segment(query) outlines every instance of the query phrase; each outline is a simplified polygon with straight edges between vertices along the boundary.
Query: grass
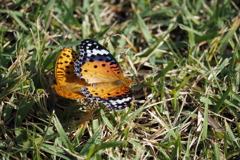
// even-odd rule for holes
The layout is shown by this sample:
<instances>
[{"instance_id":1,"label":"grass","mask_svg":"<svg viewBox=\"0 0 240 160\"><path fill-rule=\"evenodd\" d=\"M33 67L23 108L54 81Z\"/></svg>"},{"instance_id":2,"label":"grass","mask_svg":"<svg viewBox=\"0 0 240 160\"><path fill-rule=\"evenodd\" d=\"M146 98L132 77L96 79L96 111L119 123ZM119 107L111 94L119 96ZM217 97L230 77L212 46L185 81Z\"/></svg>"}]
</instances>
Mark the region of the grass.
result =
<instances>
[{"instance_id":1,"label":"grass","mask_svg":"<svg viewBox=\"0 0 240 160\"><path fill-rule=\"evenodd\" d=\"M234 0L226 1L205 1L201 0L189 1L170 0L164 1L122 1L118 3L114 1L72 1L11 1L7 0L0 3L0 69L1 75L0 86L0 152L2 159L162 159L240 159L240 128L239 124L240 118L240 80L239 27L240 21L239 2ZM76 51L76 46L86 37L97 41L107 47L118 60L127 76L134 80L133 90L134 96L133 104L129 108L119 111L109 111L105 106L85 100L76 101L62 98L56 95L50 86L54 84L54 66L56 58L62 48L72 46Z\"/></svg>"}]
</instances>

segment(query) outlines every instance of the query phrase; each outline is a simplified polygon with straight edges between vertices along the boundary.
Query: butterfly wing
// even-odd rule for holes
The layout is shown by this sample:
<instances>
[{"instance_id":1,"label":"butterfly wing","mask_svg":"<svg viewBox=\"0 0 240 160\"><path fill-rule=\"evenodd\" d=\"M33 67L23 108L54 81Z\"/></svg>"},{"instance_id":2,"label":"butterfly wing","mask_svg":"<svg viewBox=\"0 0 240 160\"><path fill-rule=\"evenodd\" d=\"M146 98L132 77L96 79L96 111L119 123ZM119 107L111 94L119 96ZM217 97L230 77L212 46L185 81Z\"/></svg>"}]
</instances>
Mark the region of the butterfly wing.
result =
<instances>
[{"instance_id":1,"label":"butterfly wing","mask_svg":"<svg viewBox=\"0 0 240 160\"><path fill-rule=\"evenodd\" d=\"M58 95L59 95L65 98L72 99L78 99L85 98L85 96L80 92L81 88L75 88L73 92L73 88L72 87L57 85L52 85L52 89L53 87L54 89Z\"/></svg>"},{"instance_id":2,"label":"butterfly wing","mask_svg":"<svg viewBox=\"0 0 240 160\"><path fill-rule=\"evenodd\" d=\"M58 85L53 85L52 88L54 88L57 93L58 94L63 97L71 99L78 99L86 97L80 92L82 86L86 86L90 85L85 81L85 79L77 77L75 73L73 72L74 70L74 62L77 58L77 53L72 50L72 48L65 48L59 53L55 66L55 76L57 84Z\"/></svg>"},{"instance_id":3,"label":"butterfly wing","mask_svg":"<svg viewBox=\"0 0 240 160\"><path fill-rule=\"evenodd\" d=\"M87 39L82 41L78 48L80 50L80 54L78 59L79 60L75 61L75 66L74 64L75 69L74 71L78 77L86 79L87 82L91 84L96 83L110 82L115 81L119 79L123 79L124 77L123 73L117 61L116 60L105 47L92 40Z\"/></svg>"},{"instance_id":4,"label":"butterfly wing","mask_svg":"<svg viewBox=\"0 0 240 160\"><path fill-rule=\"evenodd\" d=\"M125 78L117 61L116 60L105 47L92 40L87 39L82 41L78 48L80 50L80 54L78 59L75 63L74 67L76 67L74 71L78 77L86 79L86 80L91 86L82 87L81 91L86 98L102 103L107 106L111 110L119 110L129 106L132 99L132 93L129 86L132 82L130 79Z\"/></svg>"},{"instance_id":5,"label":"butterfly wing","mask_svg":"<svg viewBox=\"0 0 240 160\"><path fill-rule=\"evenodd\" d=\"M110 110L119 110L129 106L132 99L132 93L130 88L129 85L132 81L128 79L125 80L127 81L121 80L119 80L118 83L103 83L97 84L90 86L86 87L82 87L81 93L82 92L86 98L102 103L107 106Z\"/></svg>"}]
</instances>

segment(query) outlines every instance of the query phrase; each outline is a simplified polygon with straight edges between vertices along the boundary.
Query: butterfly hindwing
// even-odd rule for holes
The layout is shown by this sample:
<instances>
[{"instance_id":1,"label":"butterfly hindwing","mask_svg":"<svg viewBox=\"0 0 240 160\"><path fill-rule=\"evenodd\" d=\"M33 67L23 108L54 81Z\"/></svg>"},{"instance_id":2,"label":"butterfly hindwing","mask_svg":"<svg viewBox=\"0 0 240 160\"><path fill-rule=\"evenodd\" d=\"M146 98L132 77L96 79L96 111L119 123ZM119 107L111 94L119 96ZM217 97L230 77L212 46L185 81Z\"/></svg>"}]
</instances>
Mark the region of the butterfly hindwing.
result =
<instances>
[{"instance_id":1,"label":"butterfly hindwing","mask_svg":"<svg viewBox=\"0 0 240 160\"><path fill-rule=\"evenodd\" d=\"M57 84L52 86L59 95L66 98L71 99L80 99L85 97L80 91L82 86L87 86L90 84L86 83L85 79L77 77L75 73L73 72L74 70L74 63L77 58L77 53L72 50L72 48L65 48L59 53L55 66L55 76ZM73 88L79 88L78 92L76 89L75 89Z\"/></svg>"},{"instance_id":2,"label":"butterfly hindwing","mask_svg":"<svg viewBox=\"0 0 240 160\"><path fill-rule=\"evenodd\" d=\"M116 91L113 93L118 92L122 93L120 94L118 94L112 97L102 98L100 94L100 96L94 96L94 93L91 93L87 87L83 87L81 91L86 97L87 98L97 102L103 103L105 105L110 109L108 110L119 110L124 109L124 108L129 106L132 99L132 93L129 87L127 87L125 88L125 92L121 91Z\"/></svg>"}]
</instances>

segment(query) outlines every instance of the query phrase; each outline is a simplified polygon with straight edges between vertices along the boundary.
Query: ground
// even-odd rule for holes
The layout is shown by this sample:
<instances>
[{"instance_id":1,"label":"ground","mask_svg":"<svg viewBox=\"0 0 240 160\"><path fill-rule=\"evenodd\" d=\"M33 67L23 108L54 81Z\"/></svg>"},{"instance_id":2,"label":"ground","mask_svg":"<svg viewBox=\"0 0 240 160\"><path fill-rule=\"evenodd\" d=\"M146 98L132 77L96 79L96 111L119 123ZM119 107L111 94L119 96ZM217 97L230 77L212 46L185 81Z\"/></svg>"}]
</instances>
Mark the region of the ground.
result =
<instances>
[{"instance_id":1,"label":"ground","mask_svg":"<svg viewBox=\"0 0 240 160\"><path fill-rule=\"evenodd\" d=\"M240 118L239 110L240 106L239 86L240 82L239 26L240 22L239 7L239 1L206 1L200 0L190 1L170 0L162 1L122 1L61 1L18 1L5 0L0 3L0 29L1 33L0 50L0 69L1 73L0 90L0 116L0 153L3 159L167 159L240 159L240 128L239 124ZM120 111L110 111L102 103L92 102L87 99L73 100L64 98L58 95L51 86L56 84L54 72L56 59L63 48L70 47L78 52L76 47L84 39L91 39L96 41L107 48L119 63L126 77L133 80L131 87L133 94L133 99L130 106Z\"/></svg>"}]
</instances>

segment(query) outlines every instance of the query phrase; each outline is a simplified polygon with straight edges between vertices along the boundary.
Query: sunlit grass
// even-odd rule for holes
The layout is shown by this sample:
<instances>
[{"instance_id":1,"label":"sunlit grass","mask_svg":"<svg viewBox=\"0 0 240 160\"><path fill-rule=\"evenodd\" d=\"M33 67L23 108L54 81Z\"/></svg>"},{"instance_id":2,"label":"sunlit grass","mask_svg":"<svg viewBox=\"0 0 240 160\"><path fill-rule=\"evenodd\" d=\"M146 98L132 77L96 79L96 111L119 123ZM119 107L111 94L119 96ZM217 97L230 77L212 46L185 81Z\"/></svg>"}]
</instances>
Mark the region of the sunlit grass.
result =
<instances>
[{"instance_id":1,"label":"sunlit grass","mask_svg":"<svg viewBox=\"0 0 240 160\"><path fill-rule=\"evenodd\" d=\"M139 159L240 159L240 149L239 142L240 132L239 119L240 99L239 94L240 78L239 29L240 19L237 1L216 1L206 2L198 0L193 2L189 1L124 1L120 3L110 3L106 1L68 1L60 2L52 0L50 1L5 1L1 3L0 30L0 69L1 73L0 112L0 152L2 159ZM55 61L60 50L65 47L72 47L75 51L77 45L85 38L92 39L107 47L119 62L126 75L134 80L133 91L134 99L131 106L120 111L109 111L105 106L85 100L71 100L60 97L52 90L51 85L55 84L54 69Z\"/></svg>"}]
</instances>

